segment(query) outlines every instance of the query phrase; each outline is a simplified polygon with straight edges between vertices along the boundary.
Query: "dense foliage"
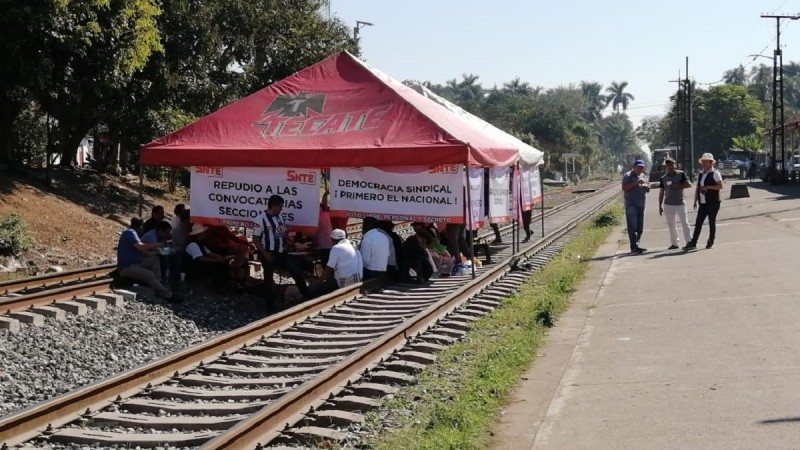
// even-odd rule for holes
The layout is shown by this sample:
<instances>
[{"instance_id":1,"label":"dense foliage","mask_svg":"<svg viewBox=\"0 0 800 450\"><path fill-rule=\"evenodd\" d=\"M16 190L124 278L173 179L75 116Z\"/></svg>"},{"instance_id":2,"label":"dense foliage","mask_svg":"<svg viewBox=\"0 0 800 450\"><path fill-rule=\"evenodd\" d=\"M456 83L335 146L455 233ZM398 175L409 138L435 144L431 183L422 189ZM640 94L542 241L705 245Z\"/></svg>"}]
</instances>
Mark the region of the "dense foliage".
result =
<instances>
[{"instance_id":1,"label":"dense foliage","mask_svg":"<svg viewBox=\"0 0 800 450\"><path fill-rule=\"evenodd\" d=\"M61 165L71 165L80 140L93 133L100 165L114 163L117 145L121 145L123 165L136 159L127 157L128 152L151 140L341 50L355 50L349 28L339 20L320 14L320 0L53 0L32 1L0 0L0 55L7 64L0 66L0 162L40 166L47 148L61 157Z\"/></svg>"},{"instance_id":2,"label":"dense foliage","mask_svg":"<svg viewBox=\"0 0 800 450\"><path fill-rule=\"evenodd\" d=\"M727 150L738 149L761 152L765 151L767 131L772 128L772 66L761 64L748 69L741 65L724 72L721 84L700 88L692 83L695 154L709 152L722 157ZM676 120L678 95L671 97L671 106L667 114L662 117L656 116L645 118L636 132L638 137L652 148L663 147L675 142L678 131ZM800 118L800 63L790 62L784 66L784 116L787 123Z\"/></svg>"},{"instance_id":3,"label":"dense foliage","mask_svg":"<svg viewBox=\"0 0 800 450\"><path fill-rule=\"evenodd\" d=\"M583 177L610 173L616 170L618 165L625 164L631 157L642 153L636 139L633 125L625 111L634 98L626 89L628 82L613 82L605 90L601 83L584 81L577 85L560 86L550 89L535 87L517 78L505 83L502 87L484 88L479 82L479 76L472 74L463 74L461 80L451 79L442 85L426 83L432 90L500 128L514 133L524 140L547 152L546 168L547 172L562 171L568 159L561 156L565 153L578 153L575 163L576 171ZM609 108L613 111L606 115L602 113Z\"/></svg>"},{"instance_id":4,"label":"dense foliage","mask_svg":"<svg viewBox=\"0 0 800 450\"><path fill-rule=\"evenodd\" d=\"M29 249L34 244L28 233L27 224L20 215L15 213L4 217L0 217L0 256L15 255Z\"/></svg>"}]
</instances>

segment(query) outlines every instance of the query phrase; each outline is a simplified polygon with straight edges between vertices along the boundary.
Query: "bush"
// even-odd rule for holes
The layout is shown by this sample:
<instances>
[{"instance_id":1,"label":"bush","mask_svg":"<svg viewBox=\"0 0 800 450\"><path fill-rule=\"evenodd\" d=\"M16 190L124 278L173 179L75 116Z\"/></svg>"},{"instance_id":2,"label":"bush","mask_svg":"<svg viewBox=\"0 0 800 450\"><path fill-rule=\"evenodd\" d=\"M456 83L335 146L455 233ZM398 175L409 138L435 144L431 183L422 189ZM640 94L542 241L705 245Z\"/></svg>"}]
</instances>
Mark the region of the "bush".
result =
<instances>
[{"instance_id":1,"label":"bush","mask_svg":"<svg viewBox=\"0 0 800 450\"><path fill-rule=\"evenodd\" d=\"M28 236L27 224L21 216L16 213L12 213L11 215L0 218L0 255L6 256L10 255L14 255L27 250L33 245L33 240Z\"/></svg>"},{"instance_id":2,"label":"bush","mask_svg":"<svg viewBox=\"0 0 800 450\"><path fill-rule=\"evenodd\" d=\"M613 207L607 209L600 213L594 218L593 223L594 227L601 228L613 226L617 225L621 223L621 218L623 214L622 208L618 205L614 205Z\"/></svg>"}]
</instances>

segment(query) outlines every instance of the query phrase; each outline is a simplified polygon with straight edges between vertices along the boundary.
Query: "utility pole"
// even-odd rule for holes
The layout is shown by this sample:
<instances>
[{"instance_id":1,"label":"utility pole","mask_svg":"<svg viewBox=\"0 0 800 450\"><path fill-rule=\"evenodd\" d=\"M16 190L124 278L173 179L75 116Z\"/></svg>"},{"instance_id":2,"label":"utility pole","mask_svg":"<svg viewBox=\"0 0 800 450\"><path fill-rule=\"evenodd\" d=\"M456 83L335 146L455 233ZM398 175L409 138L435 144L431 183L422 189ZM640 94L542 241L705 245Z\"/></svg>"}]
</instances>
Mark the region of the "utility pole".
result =
<instances>
[{"instance_id":1,"label":"utility pole","mask_svg":"<svg viewBox=\"0 0 800 450\"><path fill-rule=\"evenodd\" d=\"M785 161L784 110L784 94L783 79L782 52L780 44L780 27L782 19L798 20L800 15L780 15L762 14L760 18L774 18L776 21L776 29L777 37L773 60L773 67L772 112L773 118L772 122L773 128L771 134L771 141L772 161L770 169L770 180L771 184L785 183L787 180ZM780 148L780 159L778 159L778 148Z\"/></svg>"},{"instance_id":2,"label":"utility pole","mask_svg":"<svg viewBox=\"0 0 800 450\"><path fill-rule=\"evenodd\" d=\"M683 170L687 170L687 166L693 176L694 173L695 161L693 143L693 126L692 122L693 118L692 111L692 101L691 103L692 89L688 73L689 69L689 59L687 55L686 60L686 69L684 83L684 88L686 103L685 117L686 121L684 131L684 161L688 160L688 164L684 163Z\"/></svg>"},{"instance_id":3,"label":"utility pole","mask_svg":"<svg viewBox=\"0 0 800 450\"><path fill-rule=\"evenodd\" d=\"M676 153L674 157L676 163L681 161L683 146L682 147L683 139L683 129L685 121L684 116L685 109L684 106L684 98L685 96L683 88L683 79L681 79L681 73L679 69L677 79L668 81L678 83L678 87L676 95L676 113L677 115L675 125L676 123L676 139L675 143L676 149ZM680 168L686 170L685 165ZM656 165L656 160L651 163Z\"/></svg>"},{"instance_id":4,"label":"utility pole","mask_svg":"<svg viewBox=\"0 0 800 450\"><path fill-rule=\"evenodd\" d=\"M357 20L355 25L353 29L353 36L356 56L360 56L359 45L359 41L360 29L366 26L373 26L374 24L369 22L361 21Z\"/></svg>"}]
</instances>

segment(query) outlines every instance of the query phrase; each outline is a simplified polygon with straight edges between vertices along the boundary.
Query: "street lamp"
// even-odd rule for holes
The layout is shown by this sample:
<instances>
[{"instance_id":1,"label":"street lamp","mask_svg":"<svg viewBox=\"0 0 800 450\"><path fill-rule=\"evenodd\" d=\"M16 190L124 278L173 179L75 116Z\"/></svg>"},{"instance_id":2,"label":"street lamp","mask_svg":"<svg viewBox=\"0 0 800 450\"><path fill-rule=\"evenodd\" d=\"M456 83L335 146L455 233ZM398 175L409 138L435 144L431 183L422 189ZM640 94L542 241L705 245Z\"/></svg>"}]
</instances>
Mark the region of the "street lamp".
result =
<instances>
[{"instance_id":1,"label":"street lamp","mask_svg":"<svg viewBox=\"0 0 800 450\"><path fill-rule=\"evenodd\" d=\"M356 48L356 56L359 56L358 53L359 33L361 28L368 26L373 26L374 24L369 22L361 21L356 20L356 24L353 30L353 36Z\"/></svg>"}]
</instances>

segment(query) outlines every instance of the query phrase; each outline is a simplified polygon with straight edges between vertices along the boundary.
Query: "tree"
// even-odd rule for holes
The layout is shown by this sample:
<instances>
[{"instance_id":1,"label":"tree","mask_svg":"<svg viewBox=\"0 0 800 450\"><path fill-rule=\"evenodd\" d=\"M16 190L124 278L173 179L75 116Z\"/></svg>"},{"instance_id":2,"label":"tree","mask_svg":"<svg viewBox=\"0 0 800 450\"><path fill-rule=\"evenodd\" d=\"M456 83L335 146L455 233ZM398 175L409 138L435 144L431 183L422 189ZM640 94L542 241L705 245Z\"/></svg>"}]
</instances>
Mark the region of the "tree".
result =
<instances>
[{"instance_id":1,"label":"tree","mask_svg":"<svg viewBox=\"0 0 800 450\"><path fill-rule=\"evenodd\" d=\"M609 94L606 99L606 105L611 104L614 112L618 112L621 105L623 111L626 111L630 102L634 100L634 96L631 93L623 92L628 85L628 81L624 81L620 83L614 81L606 90Z\"/></svg>"},{"instance_id":2,"label":"tree","mask_svg":"<svg viewBox=\"0 0 800 450\"><path fill-rule=\"evenodd\" d=\"M602 120L602 126L604 141L611 154L618 163L625 163L625 155L632 153L640 152L640 150L636 142L633 125L626 114L616 112Z\"/></svg>"},{"instance_id":3,"label":"tree","mask_svg":"<svg viewBox=\"0 0 800 450\"><path fill-rule=\"evenodd\" d=\"M530 84L527 82L521 82L520 78L518 76L512 80L503 84L503 91L509 94L514 95L518 95L529 96L538 94L538 89L531 88Z\"/></svg>"},{"instance_id":4,"label":"tree","mask_svg":"<svg viewBox=\"0 0 800 450\"><path fill-rule=\"evenodd\" d=\"M758 133L754 133L746 136L739 136L732 138L732 148L734 148L756 152L764 151L764 141L762 136Z\"/></svg>"},{"instance_id":5,"label":"tree","mask_svg":"<svg viewBox=\"0 0 800 450\"><path fill-rule=\"evenodd\" d=\"M164 3L164 10L157 23L163 38L164 52L153 54L144 69L135 75L128 87L128 94L114 99L113 114L104 117L116 139L122 143L123 149L136 150L139 145L169 132L281 79L338 51L354 49L349 28L337 19L329 20L318 14L320 2L316 0L296 0L289 2L278 0L172 0Z\"/></svg>"},{"instance_id":6,"label":"tree","mask_svg":"<svg viewBox=\"0 0 800 450\"><path fill-rule=\"evenodd\" d=\"M602 117L602 112L608 105L606 96L601 93L603 88L602 84L594 82L581 81L580 86L581 92L586 102L585 109L583 116L586 121L591 122L598 122Z\"/></svg>"},{"instance_id":7,"label":"tree","mask_svg":"<svg viewBox=\"0 0 800 450\"><path fill-rule=\"evenodd\" d=\"M695 96L694 131L696 153L710 152L719 157L727 150L733 146L733 138L758 133L760 124L764 122L764 114L761 105L756 99L749 95L746 87L734 85L722 85L713 87L706 91L698 91Z\"/></svg>"},{"instance_id":8,"label":"tree","mask_svg":"<svg viewBox=\"0 0 800 450\"><path fill-rule=\"evenodd\" d=\"M763 64L759 64L761 65L752 67L750 71L748 91L761 102L766 102L771 98L772 68Z\"/></svg>"},{"instance_id":9,"label":"tree","mask_svg":"<svg viewBox=\"0 0 800 450\"><path fill-rule=\"evenodd\" d=\"M723 75L723 81L727 84L732 84L741 86L745 86L747 79L744 66L740 64L739 66L733 69L726 71Z\"/></svg>"},{"instance_id":10,"label":"tree","mask_svg":"<svg viewBox=\"0 0 800 450\"><path fill-rule=\"evenodd\" d=\"M472 74L462 74L462 80L458 82L455 78L447 81L441 93L437 92L439 94L468 111L474 114L478 113L485 96L484 90L481 84L477 82L480 76Z\"/></svg>"},{"instance_id":11,"label":"tree","mask_svg":"<svg viewBox=\"0 0 800 450\"><path fill-rule=\"evenodd\" d=\"M152 53L162 50L155 21L160 12L156 0L98 0L76 1L61 0L41 2L11 2L12 13L3 16L3 22L13 28L23 28L28 31L11 37L11 47L25 51L25 57L14 61L25 78L19 82L54 121L52 146L62 156L61 165L71 165L80 142L101 115L105 100L120 93L134 74L145 65Z\"/></svg>"},{"instance_id":12,"label":"tree","mask_svg":"<svg viewBox=\"0 0 800 450\"><path fill-rule=\"evenodd\" d=\"M667 132L668 128L667 118L658 116L647 116L642 119L641 124L635 129L635 136L639 139L647 144L650 149L654 149L666 147L675 138L670 138Z\"/></svg>"}]
</instances>

